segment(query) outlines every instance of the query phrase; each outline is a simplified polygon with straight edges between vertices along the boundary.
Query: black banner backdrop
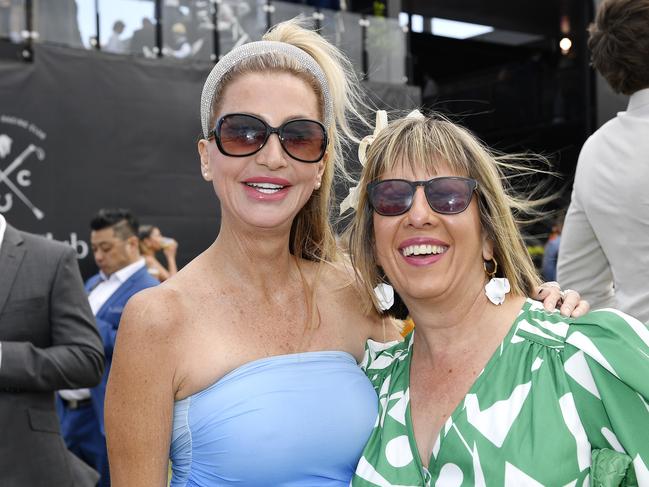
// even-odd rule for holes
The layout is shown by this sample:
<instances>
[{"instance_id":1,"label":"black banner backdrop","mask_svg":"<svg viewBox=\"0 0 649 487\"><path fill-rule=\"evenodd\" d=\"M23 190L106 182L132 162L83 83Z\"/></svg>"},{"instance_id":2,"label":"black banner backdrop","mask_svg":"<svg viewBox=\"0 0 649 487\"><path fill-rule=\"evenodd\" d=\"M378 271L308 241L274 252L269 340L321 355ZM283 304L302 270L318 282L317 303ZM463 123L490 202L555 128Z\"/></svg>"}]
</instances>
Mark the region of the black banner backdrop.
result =
<instances>
[{"instance_id":1,"label":"black banner backdrop","mask_svg":"<svg viewBox=\"0 0 649 487\"><path fill-rule=\"evenodd\" d=\"M200 134L199 103L202 84L212 66L143 59L41 44L35 46L34 63L0 61L0 211L14 227L66 242L77 250L84 277L96 271L89 244L89 220L100 207L129 207L143 223L152 223L179 242L178 263L182 266L211 244L218 232L220 217L218 201L210 185L201 179L196 143ZM408 109L420 101L417 88L369 83L368 90L390 108Z\"/></svg>"}]
</instances>

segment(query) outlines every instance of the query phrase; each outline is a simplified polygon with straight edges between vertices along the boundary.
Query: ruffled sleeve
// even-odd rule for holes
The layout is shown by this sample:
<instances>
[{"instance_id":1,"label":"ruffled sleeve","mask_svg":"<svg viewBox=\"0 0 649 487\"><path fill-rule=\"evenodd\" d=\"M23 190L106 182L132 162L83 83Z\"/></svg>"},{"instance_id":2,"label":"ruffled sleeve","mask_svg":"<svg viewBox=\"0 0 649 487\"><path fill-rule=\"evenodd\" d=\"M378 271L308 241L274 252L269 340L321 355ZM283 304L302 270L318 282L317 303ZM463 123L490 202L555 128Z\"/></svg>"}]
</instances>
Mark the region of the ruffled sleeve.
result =
<instances>
[{"instance_id":1,"label":"ruffled sleeve","mask_svg":"<svg viewBox=\"0 0 649 487\"><path fill-rule=\"evenodd\" d=\"M570 325L565 339L564 366L579 418L579 424L571 431L576 437L582 432L586 434L592 449L592 485L611 486L637 485L641 487L649 487L649 328L638 320L612 308L592 312L576 320Z\"/></svg>"},{"instance_id":2,"label":"ruffled sleeve","mask_svg":"<svg viewBox=\"0 0 649 487\"><path fill-rule=\"evenodd\" d=\"M380 387L383 381L383 377L389 370L394 361L408 352L412 338L412 334L406 337L404 341L378 342L368 338L366 343L364 357L362 361L359 365L368 377L377 391Z\"/></svg>"}]
</instances>

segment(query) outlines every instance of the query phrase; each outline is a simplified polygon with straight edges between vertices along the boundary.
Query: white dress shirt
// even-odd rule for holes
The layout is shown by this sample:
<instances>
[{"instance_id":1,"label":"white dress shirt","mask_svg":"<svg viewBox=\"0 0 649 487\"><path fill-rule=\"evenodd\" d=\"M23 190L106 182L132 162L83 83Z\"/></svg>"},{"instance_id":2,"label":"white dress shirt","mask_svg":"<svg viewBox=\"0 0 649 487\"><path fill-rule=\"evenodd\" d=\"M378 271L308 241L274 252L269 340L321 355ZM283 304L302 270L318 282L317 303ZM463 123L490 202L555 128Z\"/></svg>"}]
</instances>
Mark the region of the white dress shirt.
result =
<instances>
[{"instance_id":1,"label":"white dress shirt","mask_svg":"<svg viewBox=\"0 0 649 487\"><path fill-rule=\"evenodd\" d=\"M605 124L586 141L579 156L571 202L563 228L559 253L557 279L563 289L573 288L591 303L592 308L615 307L645 322L649 322L649 192L647 188L649 181L649 87L631 95L627 109Z\"/></svg>"},{"instance_id":2,"label":"white dress shirt","mask_svg":"<svg viewBox=\"0 0 649 487\"><path fill-rule=\"evenodd\" d=\"M128 47L126 41L120 38L120 34L113 32L109 38L105 46L102 46L102 50L107 52L120 53L125 53Z\"/></svg>"},{"instance_id":3,"label":"white dress shirt","mask_svg":"<svg viewBox=\"0 0 649 487\"><path fill-rule=\"evenodd\" d=\"M4 237L4 236L6 229L6 221L2 214L0 214L0 252L2 248L2 244ZM0 341L0 366L1 368L2 354L2 344Z\"/></svg>"},{"instance_id":4,"label":"white dress shirt","mask_svg":"<svg viewBox=\"0 0 649 487\"><path fill-rule=\"evenodd\" d=\"M94 316L121 285L140 269L145 266L145 262L144 258L140 258L139 260L119 270L107 277L102 271L100 275L102 279L96 287L92 289L88 297L89 302ZM84 389L64 390L57 391L65 400L82 400L90 398L90 388L82 388Z\"/></svg>"},{"instance_id":5,"label":"white dress shirt","mask_svg":"<svg viewBox=\"0 0 649 487\"><path fill-rule=\"evenodd\" d=\"M0 250L1 250L5 232L6 230L6 225L7 227L6 221L3 215L1 213L0 215Z\"/></svg>"},{"instance_id":6,"label":"white dress shirt","mask_svg":"<svg viewBox=\"0 0 649 487\"><path fill-rule=\"evenodd\" d=\"M91 291L88 297L91 308L95 316L104 304L122 284L126 281L136 272L140 269L145 266L145 262L144 258L140 258L136 262L132 263L108 276L100 271L101 280L99 284Z\"/></svg>"}]
</instances>

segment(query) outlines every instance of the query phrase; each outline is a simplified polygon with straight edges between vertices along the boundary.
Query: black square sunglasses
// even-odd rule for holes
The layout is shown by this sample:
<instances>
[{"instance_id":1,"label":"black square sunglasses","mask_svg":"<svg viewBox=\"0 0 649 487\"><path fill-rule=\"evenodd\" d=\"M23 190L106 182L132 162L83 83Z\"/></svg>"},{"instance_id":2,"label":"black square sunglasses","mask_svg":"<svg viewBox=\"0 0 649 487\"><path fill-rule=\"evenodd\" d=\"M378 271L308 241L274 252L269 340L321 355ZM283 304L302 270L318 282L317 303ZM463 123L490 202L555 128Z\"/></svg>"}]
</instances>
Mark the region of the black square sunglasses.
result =
<instances>
[{"instance_id":1,"label":"black square sunglasses","mask_svg":"<svg viewBox=\"0 0 649 487\"><path fill-rule=\"evenodd\" d=\"M373 182L368 184L369 201L372 208L382 216L396 216L406 213L412 206L417 187L422 186L428 203L432 210L441 214L457 214L465 211L471 202L472 196L478 185L475 179L461 177L438 177L425 181L412 181L400 179L391 179Z\"/></svg>"},{"instance_id":2,"label":"black square sunglasses","mask_svg":"<svg viewBox=\"0 0 649 487\"><path fill-rule=\"evenodd\" d=\"M263 148L271 134L277 134L283 150L291 157L301 162L310 163L320 162L326 150L328 140L324 125L318 121L307 119L296 119L287 121L279 127L272 127L265 121L255 116L241 113L232 113L224 115L218 119L215 127L210 133L215 139L220 152L230 157L243 157L253 155Z\"/></svg>"}]
</instances>

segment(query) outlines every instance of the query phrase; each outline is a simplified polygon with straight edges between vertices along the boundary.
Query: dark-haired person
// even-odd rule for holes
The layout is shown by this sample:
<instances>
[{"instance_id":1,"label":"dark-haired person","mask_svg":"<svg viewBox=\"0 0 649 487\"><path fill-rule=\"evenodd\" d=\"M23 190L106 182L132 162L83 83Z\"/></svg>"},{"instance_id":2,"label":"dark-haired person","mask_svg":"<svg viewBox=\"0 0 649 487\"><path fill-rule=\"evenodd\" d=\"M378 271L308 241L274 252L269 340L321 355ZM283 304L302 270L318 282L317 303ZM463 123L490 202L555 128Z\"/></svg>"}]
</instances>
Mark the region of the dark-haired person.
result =
<instances>
[{"instance_id":1,"label":"dark-haired person","mask_svg":"<svg viewBox=\"0 0 649 487\"><path fill-rule=\"evenodd\" d=\"M590 28L589 46L593 65L615 92L630 96L627 110L605 124L586 141L579 156L571 202L563 228L558 263L558 280L562 286L578 289L594 308L615 307L638 318L644 322L649 322L649 196L646 186L649 179L649 0L608 0L601 3L594 23Z\"/></svg>"},{"instance_id":2,"label":"dark-haired person","mask_svg":"<svg viewBox=\"0 0 649 487\"><path fill-rule=\"evenodd\" d=\"M131 296L143 289L157 285L158 281L149 274L139 250L138 223L130 211L122 209L101 209L91 221L91 244L94 257L100 272L89 279L85 285L89 302L103 342L106 362L105 372L99 385L91 389L66 390L60 391L59 411L63 436L69 449L98 471L101 475L100 486L110 485L104 426L104 400L106 384L111 365L114 346L118 327L124 307Z\"/></svg>"},{"instance_id":3,"label":"dark-haired person","mask_svg":"<svg viewBox=\"0 0 649 487\"><path fill-rule=\"evenodd\" d=\"M142 20L142 27L134 31L130 43L130 52L139 55L143 55L155 45L155 29L153 24L149 18L145 17Z\"/></svg>"},{"instance_id":4,"label":"dark-haired person","mask_svg":"<svg viewBox=\"0 0 649 487\"><path fill-rule=\"evenodd\" d=\"M139 230L140 250L141 254L145 260L148 272L162 283L177 272L176 256L178 245L177 241L171 238L163 236L159 228L155 226L146 224L148 225L140 225ZM167 262L167 267L160 263L156 257L156 252L162 252Z\"/></svg>"},{"instance_id":5,"label":"dark-haired person","mask_svg":"<svg viewBox=\"0 0 649 487\"><path fill-rule=\"evenodd\" d=\"M121 20L117 20L114 24L112 33L103 49L103 50L107 52L120 53L126 53L128 46L128 41L120 38L121 34L123 33L125 28L125 24Z\"/></svg>"}]
</instances>

